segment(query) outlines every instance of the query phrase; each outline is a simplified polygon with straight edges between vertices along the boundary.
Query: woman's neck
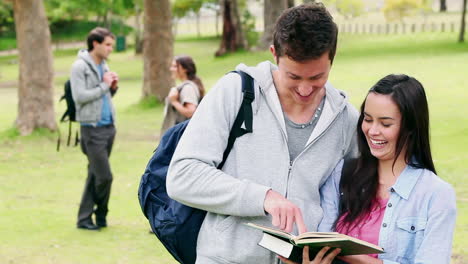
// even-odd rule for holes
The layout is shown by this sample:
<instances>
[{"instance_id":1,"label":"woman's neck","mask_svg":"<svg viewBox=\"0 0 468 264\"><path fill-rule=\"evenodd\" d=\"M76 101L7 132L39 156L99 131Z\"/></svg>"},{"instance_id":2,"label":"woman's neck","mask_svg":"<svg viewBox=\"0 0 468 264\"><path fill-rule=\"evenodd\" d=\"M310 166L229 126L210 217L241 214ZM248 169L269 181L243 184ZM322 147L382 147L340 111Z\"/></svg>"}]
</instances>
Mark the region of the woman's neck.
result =
<instances>
[{"instance_id":1,"label":"woman's neck","mask_svg":"<svg viewBox=\"0 0 468 264\"><path fill-rule=\"evenodd\" d=\"M179 70L179 79L183 82L187 80L188 80L188 76L185 70Z\"/></svg>"},{"instance_id":2,"label":"woman's neck","mask_svg":"<svg viewBox=\"0 0 468 264\"><path fill-rule=\"evenodd\" d=\"M389 194L387 189L394 185L400 175L403 171L407 165L403 155L399 155L396 161L392 160L379 160L378 165L379 184L378 193L379 198L388 198Z\"/></svg>"}]
</instances>

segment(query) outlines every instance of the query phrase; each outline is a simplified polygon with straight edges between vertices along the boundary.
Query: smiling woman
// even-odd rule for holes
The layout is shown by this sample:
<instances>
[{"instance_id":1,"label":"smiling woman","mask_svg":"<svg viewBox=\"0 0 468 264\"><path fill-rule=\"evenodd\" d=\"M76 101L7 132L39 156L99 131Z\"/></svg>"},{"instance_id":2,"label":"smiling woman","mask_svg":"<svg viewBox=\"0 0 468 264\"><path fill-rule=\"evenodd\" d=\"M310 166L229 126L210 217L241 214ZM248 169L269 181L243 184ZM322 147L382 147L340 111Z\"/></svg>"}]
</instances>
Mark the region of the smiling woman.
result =
<instances>
[{"instance_id":1,"label":"smiling woman","mask_svg":"<svg viewBox=\"0 0 468 264\"><path fill-rule=\"evenodd\" d=\"M405 75L388 75L375 84L370 90L361 107L361 113L358 123L358 142L360 154L352 170L346 169L342 177L343 161L339 164L321 189L321 197L324 216L318 231L335 231L355 237L383 247L386 253L368 256L364 255L340 257L348 263L438 263L449 263L456 215L456 204L455 193L452 187L437 176L433 163L429 139L429 113L425 91L420 82L413 78Z\"/></svg>"},{"instance_id":2,"label":"smiling woman","mask_svg":"<svg viewBox=\"0 0 468 264\"><path fill-rule=\"evenodd\" d=\"M370 93L365 102L364 118L362 123L361 128L366 138L372 155L380 160L393 160L395 157L395 153L396 145L399 135L401 119L401 115L397 105L395 104L390 96L376 93Z\"/></svg>"}]
</instances>

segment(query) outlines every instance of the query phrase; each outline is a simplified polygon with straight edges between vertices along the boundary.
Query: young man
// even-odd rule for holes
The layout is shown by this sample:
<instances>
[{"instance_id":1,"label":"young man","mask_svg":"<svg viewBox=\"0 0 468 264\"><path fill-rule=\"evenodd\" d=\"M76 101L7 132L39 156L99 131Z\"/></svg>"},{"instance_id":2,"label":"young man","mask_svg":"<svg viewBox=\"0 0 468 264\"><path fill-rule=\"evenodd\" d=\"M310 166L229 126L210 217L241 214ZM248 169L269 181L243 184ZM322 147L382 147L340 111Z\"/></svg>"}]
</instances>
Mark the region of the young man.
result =
<instances>
[{"instance_id":1,"label":"young man","mask_svg":"<svg viewBox=\"0 0 468 264\"><path fill-rule=\"evenodd\" d=\"M345 94L335 89L327 82L336 49L337 27L329 13L322 4L296 6L283 12L275 25L274 45L270 48L277 66L267 61L250 68L242 64L236 68L250 74L255 80L255 99L253 103L253 132L237 138L222 170L215 169L222 159L230 131L242 101L241 82L239 74L228 74L220 80L200 104L178 145L168 172L167 185L168 194L173 198L190 206L208 211L198 237L197 250L197 263L273 263L278 261L273 253L258 246L262 233L242 224L248 222L275 226L289 232L297 226L296 232L315 231L322 217L319 189L340 159L348 155L354 155L356 150L355 136L358 113L347 101Z\"/></svg>"},{"instance_id":2,"label":"young man","mask_svg":"<svg viewBox=\"0 0 468 264\"><path fill-rule=\"evenodd\" d=\"M109 159L116 131L114 126L115 112L111 98L117 90L118 77L115 72L110 72L105 61L113 50L115 40L114 36L108 29L97 27L90 32L87 39L88 50L79 51L78 58L72 66L70 82L71 81L72 94L76 108L76 119L81 123L81 149L88 159L88 175L78 213L77 228L89 230L96 230L107 225L106 217L107 213L112 180L112 174ZM92 213L95 213L96 225L92 219Z\"/></svg>"}]
</instances>

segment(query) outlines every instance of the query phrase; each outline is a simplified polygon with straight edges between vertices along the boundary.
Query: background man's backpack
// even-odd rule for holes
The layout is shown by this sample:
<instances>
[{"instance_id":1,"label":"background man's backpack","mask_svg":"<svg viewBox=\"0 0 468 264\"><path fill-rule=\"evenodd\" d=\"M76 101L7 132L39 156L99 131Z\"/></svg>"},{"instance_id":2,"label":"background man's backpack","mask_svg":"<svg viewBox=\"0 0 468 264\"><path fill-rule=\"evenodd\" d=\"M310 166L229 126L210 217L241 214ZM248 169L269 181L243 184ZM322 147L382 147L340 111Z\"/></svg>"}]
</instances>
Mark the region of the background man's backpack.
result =
<instances>
[{"instance_id":1,"label":"background man's backpack","mask_svg":"<svg viewBox=\"0 0 468 264\"><path fill-rule=\"evenodd\" d=\"M64 85L64 93L60 99L59 102L65 99L67 107L66 110L62 116L60 120L60 122L64 122L68 121L69 122L69 126L67 140L67 146L71 145L70 144L71 138L71 132L72 122L76 122L76 112L75 103L72 96L71 85L71 84L70 80L67 80ZM57 151L59 151L60 147L61 137L60 130L58 130L58 135L59 133L57 144ZM74 145L77 146L79 142L79 138L78 131L76 131L75 137L75 141Z\"/></svg>"},{"instance_id":2,"label":"background man's backpack","mask_svg":"<svg viewBox=\"0 0 468 264\"><path fill-rule=\"evenodd\" d=\"M76 110L74 101L72 95L71 87L71 83L70 80L67 80L64 85L64 93L60 99L59 101L65 100L66 102L67 108L60 120L61 122L70 121L75 122L76 120Z\"/></svg>"},{"instance_id":3,"label":"background man's backpack","mask_svg":"<svg viewBox=\"0 0 468 264\"><path fill-rule=\"evenodd\" d=\"M177 261L184 264L191 264L195 263L196 257L196 246L198 234L202 223L207 212L200 210L182 204L172 199L167 195L166 186L166 177L168 168L174 152L181 136L184 132L189 120L187 120L169 129L162 137L158 146L148 164L141 180L138 192L138 196L141 208L144 214L149 221L152 230L161 242ZM222 168L237 137L252 132L253 116L252 108L251 104L255 96L253 86L253 79L246 73L238 71L242 79L243 101L229 136L228 143L223 155L223 160L217 169ZM245 129L240 126L245 125Z\"/></svg>"}]
</instances>

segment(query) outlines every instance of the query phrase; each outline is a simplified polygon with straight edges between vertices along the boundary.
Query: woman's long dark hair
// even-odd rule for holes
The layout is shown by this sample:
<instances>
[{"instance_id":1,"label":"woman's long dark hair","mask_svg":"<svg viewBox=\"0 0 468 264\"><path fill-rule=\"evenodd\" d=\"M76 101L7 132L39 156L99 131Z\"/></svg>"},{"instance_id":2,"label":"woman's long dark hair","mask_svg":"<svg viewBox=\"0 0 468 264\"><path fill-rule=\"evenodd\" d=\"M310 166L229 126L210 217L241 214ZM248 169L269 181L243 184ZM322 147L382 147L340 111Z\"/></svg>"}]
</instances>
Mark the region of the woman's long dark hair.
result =
<instances>
[{"instance_id":1,"label":"woman's long dark hair","mask_svg":"<svg viewBox=\"0 0 468 264\"><path fill-rule=\"evenodd\" d=\"M196 67L194 62L192 58L189 56L183 55L185 56L179 56L175 57L176 64L181 66L182 68L186 70L187 78L192 81L198 86L200 95L200 101L203 97L205 93L205 90L201 80L196 74Z\"/></svg>"},{"instance_id":2,"label":"woman's long dark hair","mask_svg":"<svg viewBox=\"0 0 468 264\"><path fill-rule=\"evenodd\" d=\"M420 82L414 78L406 75L396 75L392 74L385 77L379 81L370 89L369 93L389 95L397 106L401 114L401 124L395 152L395 159L392 165L395 165L396 159L400 154L404 154L405 162L410 166L418 168L424 168L436 173L431 154L429 135L429 114L427 101L424 89ZM335 228L350 230L359 225L371 211L375 203L379 184L378 181L378 159L371 154L365 135L361 128L364 118L365 99L361 106L361 113L358 122L357 130L358 136L358 146L360 153L353 173L343 174L340 185L341 197L339 216L335 223ZM406 148L406 153L400 153ZM341 217L343 217L342 221L338 222Z\"/></svg>"}]
</instances>

